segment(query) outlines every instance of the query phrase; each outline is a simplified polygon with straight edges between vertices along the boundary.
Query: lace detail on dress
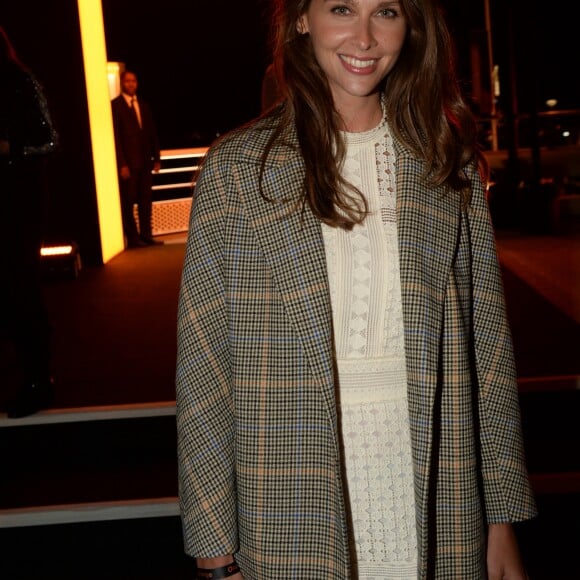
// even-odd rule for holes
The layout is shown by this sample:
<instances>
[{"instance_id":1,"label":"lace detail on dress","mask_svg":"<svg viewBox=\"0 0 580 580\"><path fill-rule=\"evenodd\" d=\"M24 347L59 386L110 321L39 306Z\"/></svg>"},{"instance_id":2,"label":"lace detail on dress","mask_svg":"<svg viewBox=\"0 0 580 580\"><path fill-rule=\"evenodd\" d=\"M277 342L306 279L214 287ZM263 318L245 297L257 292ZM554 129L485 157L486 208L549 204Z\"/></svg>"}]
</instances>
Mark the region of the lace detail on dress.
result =
<instances>
[{"instance_id":1,"label":"lace detail on dress","mask_svg":"<svg viewBox=\"0 0 580 580\"><path fill-rule=\"evenodd\" d=\"M370 213L362 224L355 225L350 232L323 224L322 229L326 251L332 303L335 313L335 333L337 357L375 357L386 353L404 355L404 345L396 219L396 185L394 177L395 153L391 135L385 122L376 128L363 133L344 133L347 149L342 176L365 194ZM382 336L382 343L375 341L378 335Z\"/></svg>"},{"instance_id":2,"label":"lace detail on dress","mask_svg":"<svg viewBox=\"0 0 580 580\"><path fill-rule=\"evenodd\" d=\"M363 574L365 567L368 574L372 574L372 569L388 566L407 572L406 578L416 578L416 541L413 479L411 454L406 451L410 449L407 406L405 399L385 403L347 406L342 409L342 418L347 478L355 532L357 557L362 578L367 577ZM377 577L383 578L400 577L390 575Z\"/></svg>"},{"instance_id":3,"label":"lace detail on dress","mask_svg":"<svg viewBox=\"0 0 580 580\"><path fill-rule=\"evenodd\" d=\"M383 137L384 143L379 142L375 143L375 152L377 163L377 177L381 199L381 212L382 220L385 225L391 223L396 225L396 190L394 170L394 146L392 141L392 137L386 126Z\"/></svg>"},{"instance_id":4,"label":"lace detail on dress","mask_svg":"<svg viewBox=\"0 0 580 580\"><path fill-rule=\"evenodd\" d=\"M352 405L406 399L406 382L407 378L404 359L400 357L390 357L387 356L375 359L338 359L337 363L340 382L340 405Z\"/></svg>"},{"instance_id":5,"label":"lace detail on dress","mask_svg":"<svg viewBox=\"0 0 580 580\"><path fill-rule=\"evenodd\" d=\"M322 225L332 305L341 415L345 452L345 464L360 580L416 578L417 544L416 540L413 472L407 401L407 388L396 220L396 183L394 177L395 148L385 121L372 131L343 135L347 148L342 171L343 177L365 194L370 214L350 231Z\"/></svg>"}]
</instances>

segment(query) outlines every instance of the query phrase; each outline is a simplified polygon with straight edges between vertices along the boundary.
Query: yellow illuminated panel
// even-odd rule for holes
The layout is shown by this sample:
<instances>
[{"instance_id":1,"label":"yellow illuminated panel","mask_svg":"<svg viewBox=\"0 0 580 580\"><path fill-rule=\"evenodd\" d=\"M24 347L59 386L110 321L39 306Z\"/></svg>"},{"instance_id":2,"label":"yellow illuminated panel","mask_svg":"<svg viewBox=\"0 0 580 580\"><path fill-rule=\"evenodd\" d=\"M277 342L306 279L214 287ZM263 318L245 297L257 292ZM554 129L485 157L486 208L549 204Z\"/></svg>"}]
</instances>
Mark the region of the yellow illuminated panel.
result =
<instances>
[{"instance_id":1,"label":"yellow illuminated panel","mask_svg":"<svg viewBox=\"0 0 580 580\"><path fill-rule=\"evenodd\" d=\"M104 264L124 249L124 244L117 172L112 116L107 72L107 60L101 0L78 0L78 4L90 124L91 138L102 254Z\"/></svg>"}]
</instances>

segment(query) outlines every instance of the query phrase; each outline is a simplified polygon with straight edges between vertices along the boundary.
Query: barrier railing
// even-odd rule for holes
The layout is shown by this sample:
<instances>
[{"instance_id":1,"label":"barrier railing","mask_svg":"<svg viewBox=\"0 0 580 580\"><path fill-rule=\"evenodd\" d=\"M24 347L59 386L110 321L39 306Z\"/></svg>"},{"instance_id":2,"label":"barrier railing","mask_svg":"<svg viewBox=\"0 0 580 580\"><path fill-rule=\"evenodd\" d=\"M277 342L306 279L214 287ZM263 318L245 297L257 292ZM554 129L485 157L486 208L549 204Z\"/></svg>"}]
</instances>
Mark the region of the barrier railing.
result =
<instances>
[{"instance_id":1,"label":"barrier railing","mask_svg":"<svg viewBox=\"0 0 580 580\"><path fill-rule=\"evenodd\" d=\"M161 171L153 176L153 212L152 223L154 235L187 232L194 185L201 163L207 152L207 146L198 148L162 150L161 155ZM539 112L538 138L542 147L542 171L546 178L555 179L565 177L566 189L569 193L577 193L580 176L580 110L575 110ZM522 167L522 176L525 180L531 164L531 151L527 144L525 124L529 119L523 114L520 119L520 132L522 138L518 149ZM485 154L490 164L495 180L505 170L508 152L504 147L497 151L486 150ZM485 125L486 120L481 118L480 123Z\"/></svg>"},{"instance_id":2,"label":"barrier railing","mask_svg":"<svg viewBox=\"0 0 580 580\"><path fill-rule=\"evenodd\" d=\"M207 152L207 146L198 148L162 150L161 155L161 168L159 172L153 175L153 195L152 224L153 235L157 235L186 232L188 227L193 190L201 162Z\"/></svg>"}]
</instances>

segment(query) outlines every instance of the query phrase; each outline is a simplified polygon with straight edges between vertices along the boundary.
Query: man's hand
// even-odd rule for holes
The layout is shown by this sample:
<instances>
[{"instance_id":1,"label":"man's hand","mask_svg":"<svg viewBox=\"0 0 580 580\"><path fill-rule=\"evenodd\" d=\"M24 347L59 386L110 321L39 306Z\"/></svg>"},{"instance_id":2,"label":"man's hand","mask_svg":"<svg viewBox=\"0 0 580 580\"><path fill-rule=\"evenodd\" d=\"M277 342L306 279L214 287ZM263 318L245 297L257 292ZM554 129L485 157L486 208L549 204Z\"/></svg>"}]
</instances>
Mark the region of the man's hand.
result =
<instances>
[{"instance_id":1,"label":"man's hand","mask_svg":"<svg viewBox=\"0 0 580 580\"><path fill-rule=\"evenodd\" d=\"M130 172L130 171L128 166L122 166L120 169L120 175L122 179L129 179L131 175Z\"/></svg>"},{"instance_id":2,"label":"man's hand","mask_svg":"<svg viewBox=\"0 0 580 580\"><path fill-rule=\"evenodd\" d=\"M158 162L154 162L153 167L153 171L154 173L158 173L160 170L161 166L160 162L156 161Z\"/></svg>"},{"instance_id":3,"label":"man's hand","mask_svg":"<svg viewBox=\"0 0 580 580\"><path fill-rule=\"evenodd\" d=\"M503 524L493 524L489 525L488 538L487 562L488 570L488 580L527 580L528 578L520 554L515 534L511 524L507 523Z\"/></svg>"}]
</instances>

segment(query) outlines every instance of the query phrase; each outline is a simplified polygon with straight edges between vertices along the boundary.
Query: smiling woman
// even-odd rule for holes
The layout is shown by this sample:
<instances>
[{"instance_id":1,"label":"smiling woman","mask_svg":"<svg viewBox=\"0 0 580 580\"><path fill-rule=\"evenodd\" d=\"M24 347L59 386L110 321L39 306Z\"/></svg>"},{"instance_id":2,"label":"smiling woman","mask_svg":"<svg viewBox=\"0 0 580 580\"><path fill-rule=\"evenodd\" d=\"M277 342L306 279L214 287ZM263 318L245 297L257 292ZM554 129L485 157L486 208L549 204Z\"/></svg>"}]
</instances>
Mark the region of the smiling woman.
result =
<instances>
[{"instance_id":1,"label":"smiling woman","mask_svg":"<svg viewBox=\"0 0 580 580\"><path fill-rule=\"evenodd\" d=\"M526 578L511 523L534 516L535 508L523 459L516 376L493 233L486 200L486 163L477 145L475 122L457 84L452 41L436 0L276 0L274 64L282 101L256 120L226 135L209 149L196 184L181 286L178 322L177 403L180 497L186 553L197 558L198 578L273 580L293 578L342 580L485 578Z\"/></svg>"},{"instance_id":2,"label":"smiling woman","mask_svg":"<svg viewBox=\"0 0 580 580\"><path fill-rule=\"evenodd\" d=\"M315 0L299 21L299 29L301 33L310 35L315 56L329 83L335 106L343 121L345 129L352 132L364 131L376 125L382 116L382 112L378 104L376 88L394 66L404 43L407 25L399 2L356 2L322 1Z\"/></svg>"}]
</instances>

